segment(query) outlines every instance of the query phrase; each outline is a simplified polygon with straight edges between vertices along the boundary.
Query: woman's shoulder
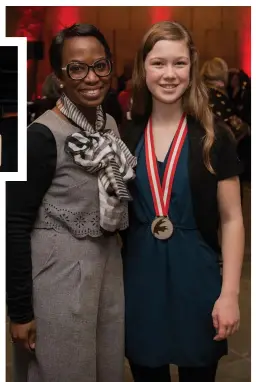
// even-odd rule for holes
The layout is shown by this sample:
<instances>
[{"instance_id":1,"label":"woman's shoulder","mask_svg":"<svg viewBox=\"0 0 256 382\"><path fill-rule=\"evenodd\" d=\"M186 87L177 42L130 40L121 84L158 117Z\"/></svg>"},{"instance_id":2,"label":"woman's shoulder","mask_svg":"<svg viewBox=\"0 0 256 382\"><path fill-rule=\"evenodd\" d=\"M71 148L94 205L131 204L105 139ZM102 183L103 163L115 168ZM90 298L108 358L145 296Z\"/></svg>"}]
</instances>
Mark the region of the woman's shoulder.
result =
<instances>
[{"instance_id":1,"label":"woman's shoulder","mask_svg":"<svg viewBox=\"0 0 256 382\"><path fill-rule=\"evenodd\" d=\"M32 137L38 137L39 140L40 138L40 136L46 138L44 139L49 139L49 138L54 140L54 136L50 128L45 124L36 120L29 125L27 129L28 137L34 136Z\"/></svg>"},{"instance_id":2,"label":"woman's shoulder","mask_svg":"<svg viewBox=\"0 0 256 382\"><path fill-rule=\"evenodd\" d=\"M50 110L47 110L39 116L31 123L30 123L28 127L28 131L33 131L31 132L37 131L48 134L46 133L53 130L54 130L54 126L58 125L60 121L60 118L52 109L48 109Z\"/></svg>"}]
</instances>

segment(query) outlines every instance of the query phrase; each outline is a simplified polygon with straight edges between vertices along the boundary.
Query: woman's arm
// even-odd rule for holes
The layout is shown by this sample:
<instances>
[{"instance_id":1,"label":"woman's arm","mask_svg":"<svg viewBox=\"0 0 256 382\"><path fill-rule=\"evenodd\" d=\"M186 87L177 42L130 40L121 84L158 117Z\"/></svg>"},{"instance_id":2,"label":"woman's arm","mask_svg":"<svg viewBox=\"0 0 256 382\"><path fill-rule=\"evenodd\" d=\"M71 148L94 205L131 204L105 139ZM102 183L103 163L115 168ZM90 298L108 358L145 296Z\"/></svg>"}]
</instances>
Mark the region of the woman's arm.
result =
<instances>
[{"instance_id":1,"label":"woman's arm","mask_svg":"<svg viewBox=\"0 0 256 382\"><path fill-rule=\"evenodd\" d=\"M55 172L57 152L55 140L51 132L45 125L35 124L28 129L27 144L27 181L21 182L6 182L6 287L8 314L12 322L23 324L30 322L33 318L32 293L32 271L31 252L30 235L40 206L43 198L52 181Z\"/></svg>"}]
</instances>

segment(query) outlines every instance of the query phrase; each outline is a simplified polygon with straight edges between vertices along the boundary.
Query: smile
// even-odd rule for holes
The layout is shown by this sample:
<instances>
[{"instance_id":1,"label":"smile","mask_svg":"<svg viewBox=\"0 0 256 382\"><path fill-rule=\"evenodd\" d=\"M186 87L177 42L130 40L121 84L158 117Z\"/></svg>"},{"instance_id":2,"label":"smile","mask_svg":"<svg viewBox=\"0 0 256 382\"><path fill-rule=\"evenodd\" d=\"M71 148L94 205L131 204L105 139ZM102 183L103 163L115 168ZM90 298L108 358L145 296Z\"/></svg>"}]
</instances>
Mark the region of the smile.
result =
<instances>
[{"instance_id":1,"label":"smile","mask_svg":"<svg viewBox=\"0 0 256 382\"><path fill-rule=\"evenodd\" d=\"M159 85L165 89L173 89L177 87L179 85Z\"/></svg>"},{"instance_id":2,"label":"smile","mask_svg":"<svg viewBox=\"0 0 256 382\"><path fill-rule=\"evenodd\" d=\"M92 97L100 95L101 91L101 88L96 88L98 89L86 90L82 90L79 92L83 95L88 96L94 96Z\"/></svg>"}]
</instances>

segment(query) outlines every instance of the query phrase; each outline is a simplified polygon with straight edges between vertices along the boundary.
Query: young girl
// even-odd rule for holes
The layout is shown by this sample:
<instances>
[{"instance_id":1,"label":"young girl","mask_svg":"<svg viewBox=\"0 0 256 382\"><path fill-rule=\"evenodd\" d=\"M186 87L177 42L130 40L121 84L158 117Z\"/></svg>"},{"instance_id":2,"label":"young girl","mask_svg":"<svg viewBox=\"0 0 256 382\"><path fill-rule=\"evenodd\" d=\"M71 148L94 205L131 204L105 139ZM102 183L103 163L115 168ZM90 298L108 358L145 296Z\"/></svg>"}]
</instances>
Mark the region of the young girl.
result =
<instances>
[{"instance_id":1,"label":"young girl","mask_svg":"<svg viewBox=\"0 0 256 382\"><path fill-rule=\"evenodd\" d=\"M186 29L178 23L165 21L153 25L144 38L135 60L132 118L122 138L137 157L136 179L131 182L130 190L133 197L130 210L130 225L123 238L123 253L126 308L126 355L129 360L135 382L170 382L169 363L179 366L180 382L214 382L219 359L227 353L227 338L239 328L239 312L238 297L244 242L244 234L238 175L240 171L240 164L237 157L234 139L227 129L218 127L208 106L207 92L198 75L198 56L190 36ZM223 281L221 278L218 259L221 250L223 257ZM218 230L220 224L222 236L221 249L218 244Z\"/></svg>"}]
</instances>

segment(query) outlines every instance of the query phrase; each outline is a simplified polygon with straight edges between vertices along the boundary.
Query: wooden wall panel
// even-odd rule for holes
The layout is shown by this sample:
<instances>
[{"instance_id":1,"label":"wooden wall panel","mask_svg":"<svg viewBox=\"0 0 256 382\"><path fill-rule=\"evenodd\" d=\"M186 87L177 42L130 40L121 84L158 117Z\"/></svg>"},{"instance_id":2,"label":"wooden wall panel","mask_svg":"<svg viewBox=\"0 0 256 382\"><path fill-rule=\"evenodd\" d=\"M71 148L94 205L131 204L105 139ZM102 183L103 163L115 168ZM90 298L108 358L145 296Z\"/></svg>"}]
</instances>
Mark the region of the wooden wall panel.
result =
<instances>
[{"instance_id":1,"label":"wooden wall panel","mask_svg":"<svg viewBox=\"0 0 256 382\"><path fill-rule=\"evenodd\" d=\"M216 30L212 29L205 32L206 36L206 42L204 52L205 56L210 58L214 56L220 57L227 61L228 65L232 65L232 64L237 56L237 34L235 30L229 29L224 29Z\"/></svg>"},{"instance_id":2,"label":"wooden wall panel","mask_svg":"<svg viewBox=\"0 0 256 382\"><path fill-rule=\"evenodd\" d=\"M211 29L220 29L222 25L222 7L214 6L203 7L199 6L195 6L194 8L193 6L193 23L192 27L193 29L199 27L199 24L202 30Z\"/></svg>"},{"instance_id":3,"label":"wooden wall panel","mask_svg":"<svg viewBox=\"0 0 256 382\"><path fill-rule=\"evenodd\" d=\"M99 19L98 23L100 24L98 26L101 30L101 28L108 29L125 29L125 30L129 29L130 25L130 11L128 6L118 6L120 7L112 6L102 6L97 8L99 8Z\"/></svg>"},{"instance_id":4,"label":"wooden wall panel","mask_svg":"<svg viewBox=\"0 0 256 382\"><path fill-rule=\"evenodd\" d=\"M132 30L134 29L145 30L145 31L150 27L151 23L151 7L143 6L137 6L139 7L132 6L130 12L130 29Z\"/></svg>"},{"instance_id":5,"label":"wooden wall panel","mask_svg":"<svg viewBox=\"0 0 256 382\"><path fill-rule=\"evenodd\" d=\"M114 55L115 67L118 75L122 73L123 65L126 60L134 59L136 51L142 40L143 36L152 24L153 18L168 18L179 22L186 26L191 33L196 46L199 52L199 61L201 65L206 60L215 56L219 56L225 59L230 66L240 66L246 45L248 49L250 36L250 7L245 7L225 6L221 7L213 6L190 6L158 7L157 11L154 7L146 6L126 6L110 7L83 6L77 7L78 21L83 22L91 23L97 26L105 36ZM44 25L45 59L38 63L38 72L37 77L38 83L42 82L51 69L48 60L48 50L54 31L56 16L61 16L61 8L56 6L54 7L47 7L47 12ZM19 7L6 6L6 36L15 36L17 26L19 18Z\"/></svg>"},{"instance_id":6,"label":"wooden wall panel","mask_svg":"<svg viewBox=\"0 0 256 382\"><path fill-rule=\"evenodd\" d=\"M171 7L172 19L173 20L178 22L184 25L187 29L191 30L192 28L193 22L192 17L193 19L193 8L195 7L187 6L178 6L176 7Z\"/></svg>"}]
</instances>

